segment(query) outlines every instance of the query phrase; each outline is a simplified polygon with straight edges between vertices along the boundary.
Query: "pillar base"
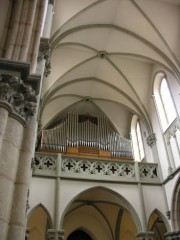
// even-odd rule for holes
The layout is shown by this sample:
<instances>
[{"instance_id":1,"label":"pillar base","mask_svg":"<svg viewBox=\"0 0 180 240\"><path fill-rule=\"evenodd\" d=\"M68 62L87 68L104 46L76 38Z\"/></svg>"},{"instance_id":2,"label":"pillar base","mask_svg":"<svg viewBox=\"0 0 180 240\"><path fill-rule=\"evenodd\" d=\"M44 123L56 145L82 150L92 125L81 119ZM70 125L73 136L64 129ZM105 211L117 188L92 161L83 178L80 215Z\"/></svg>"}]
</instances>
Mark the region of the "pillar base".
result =
<instances>
[{"instance_id":1,"label":"pillar base","mask_svg":"<svg viewBox=\"0 0 180 240\"><path fill-rule=\"evenodd\" d=\"M64 231L62 230L50 229L49 228L47 233L48 235L48 240L64 240Z\"/></svg>"},{"instance_id":2,"label":"pillar base","mask_svg":"<svg viewBox=\"0 0 180 240\"><path fill-rule=\"evenodd\" d=\"M137 238L140 240L154 240L154 232L141 232L137 234Z\"/></svg>"},{"instance_id":3,"label":"pillar base","mask_svg":"<svg viewBox=\"0 0 180 240\"><path fill-rule=\"evenodd\" d=\"M165 238L163 239L168 240L180 240L180 231L172 231L174 232L169 232L164 235Z\"/></svg>"}]
</instances>

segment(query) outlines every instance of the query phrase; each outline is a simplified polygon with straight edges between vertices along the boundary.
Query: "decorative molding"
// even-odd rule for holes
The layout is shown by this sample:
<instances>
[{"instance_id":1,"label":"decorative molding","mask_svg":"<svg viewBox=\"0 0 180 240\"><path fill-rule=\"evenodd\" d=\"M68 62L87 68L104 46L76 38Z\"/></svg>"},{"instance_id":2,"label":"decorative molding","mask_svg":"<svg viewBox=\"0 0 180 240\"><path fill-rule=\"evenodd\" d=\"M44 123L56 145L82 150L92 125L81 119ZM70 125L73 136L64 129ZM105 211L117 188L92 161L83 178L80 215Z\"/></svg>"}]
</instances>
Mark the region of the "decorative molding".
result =
<instances>
[{"instance_id":1,"label":"decorative molding","mask_svg":"<svg viewBox=\"0 0 180 240\"><path fill-rule=\"evenodd\" d=\"M152 147L156 142L157 141L155 133L150 134L147 138L147 142L148 146Z\"/></svg>"},{"instance_id":2,"label":"decorative molding","mask_svg":"<svg viewBox=\"0 0 180 240\"><path fill-rule=\"evenodd\" d=\"M47 170L53 172L57 169L56 168L57 155L48 155L36 154L32 161L32 170L34 174L36 170Z\"/></svg>"},{"instance_id":3,"label":"decorative molding","mask_svg":"<svg viewBox=\"0 0 180 240\"><path fill-rule=\"evenodd\" d=\"M171 219L171 211L166 211L166 215L169 220Z\"/></svg>"},{"instance_id":4,"label":"decorative molding","mask_svg":"<svg viewBox=\"0 0 180 240\"><path fill-rule=\"evenodd\" d=\"M139 164L139 169L140 177L145 178L156 178L158 177L157 170L157 166L153 164L154 165L148 164Z\"/></svg>"},{"instance_id":5,"label":"decorative molding","mask_svg":"<svg viewBox=\"0 0 180 240\"><path fill-rule=\"evenodd\" d=\"M62 230L50 229L49 228L47 233L48 235L48 240L64 240L64 231Z\"/></svg>"},{"instance_id":6,"label":"decorative molding","mask_svg":"<svg viewBox=\"0 0 180 240\"><path fill-rule=\"evenodd\" d=\"M135 177L135 173L134 164L132 163L125 162L105 161L101 160L79 159L64 157L62 159L62 172L70 173L76 173L85 174L96 175L115 176L131 177Z\"/></svg>"},{"instance_id":7,"label":"decorative molding","mask_svg":"<svg viewBox=\"0 0 180 240\"><path fill-rule=\"evenodd\" d=\"M179 240L180 238L180 231L172 231L174 232L169 232L164 235L164 239L167 240Z\"/></svg>"},{"instance_id":8,"label":"decorative molding","mask_svg":"<svg viewBox=\"0 0 180 240\"><path fill-rule=\"evenodd\" d=\"M168 128L165 132L164 134L167 144L170 144L170 140L172 137L176 138L177 132L178 131L180 131L180 123L179 119L176 119Z\"/></svg>"},{"instance_id":9,"label":"decorative molding","mask_svg":"<svg viewBox=\"0 0 180 240\"><path fill-rule=\"evenodd\" d=\"M141 232L137 234L137 238L140 240L154 240L154 232Z\"/></svg>"},{"instance_id":10,"label":"decorative molding","mask_svg":"<svg viewBox=\"0 0 180 240\"><path fill-rule=\"evenodd\" d=\"M64 155L41 153L36 153L35 157L32 163L33 175L41 177L56 177L75 178L92 179L107 181L105 180L115 181L132 182L135 184L139 182L139 181L146 184L161 184L158 174L158 165L153 163L143 163L131 162L120 160L112 160L108 159L104 160L103 159L76 157ZM59 167L60 175L56 174Z\"/></svg>"},{"instance_id":11,"label":"decorative molding","mask_svg":"<svg viewBox=\"0 0 180 240\"><path fill-rule=\"evenodd\" d=\"M37 103L37 99L35 90L33 89L30 83L26 84L19 76L10 74L2 73L0 73L0 105L5 107L9 109L11 109L11 115L12 115L19 118L24 121L26 121L34 115L35 115L36 111Z\"/></svg>"},{"instance_id":12,"label":"decorative molding","mask_svg":"<svg viewBox=\"0 0 180 240\"><path fill-rule=\"evenodd\" d=\"M49 43L49 39L43 38L41 38L39 50L38 61L42 61L44 58L45 62L45 66L44 75L46 77L48 77L51 72L51 65L50 58L51 48Z\"/></svg>"},{"instance_id":13,"label":"decorative molding","mask_svg":"<svg viewBox=\"0 0 180 240\"><path fill-rule=\"evenodd\" d=\"M100 59L104 59L107 58L108 53L105 51L100 51L98 54L98 55Z\"/></svg>"}]
</instances>

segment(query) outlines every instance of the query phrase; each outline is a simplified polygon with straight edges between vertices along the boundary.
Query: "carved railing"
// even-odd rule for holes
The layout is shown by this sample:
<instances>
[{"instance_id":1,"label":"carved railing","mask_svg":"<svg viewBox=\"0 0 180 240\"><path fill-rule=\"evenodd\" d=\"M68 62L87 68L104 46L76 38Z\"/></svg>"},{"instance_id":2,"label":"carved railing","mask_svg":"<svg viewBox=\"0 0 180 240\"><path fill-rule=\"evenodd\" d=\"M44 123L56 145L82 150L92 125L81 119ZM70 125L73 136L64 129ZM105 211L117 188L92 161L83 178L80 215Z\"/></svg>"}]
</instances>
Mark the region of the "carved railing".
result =
<instances>
[{"instance_id":1,"label":"carved railing","mask_svg":"<svg viewBox=\"0 0 180 240\"><path fill-rule=\"evenodd\" d=\"M56 174L57 167L57 163L58 155L56 154L57 155L50 154L46 154L36 153L33 160L31 165L32 169L32 173L37 175L44 176L55 176Z\"/></svg>"},{"instance_id":2,"label":"carved railing","mask_svg":"<svg viewBox=\"0 0 180 240\"><path fill-rule=\"evenodd\" d=\"M59 154L54 155L50 154L36 153L32 166L34 177L35 175L44 176L56 176L56 172L60 172L60 177L69 178L76 178L94 180L94 179L98 180L102 180L119 181L135 182L142 181L140 182L160 183L158 172L158 168L157 164L151 163L142 163L126 161L93 159L68 156ZM57 171L58 166L60 169L60 171Z\"/></svg>"},{"instance_id":3,"label":"carved railing","mask_svg":"<svg viewBox=\"0 0 180 240\"><path fill-rule=\"evenodd\" d=\"M83 159L68 157L62 157L62 172L67 173L75 173L93 175L112 176L118 176L135 177L135 174L134 163L126 162L111 161L105 160Z\"/></svg>"}]
</instances>

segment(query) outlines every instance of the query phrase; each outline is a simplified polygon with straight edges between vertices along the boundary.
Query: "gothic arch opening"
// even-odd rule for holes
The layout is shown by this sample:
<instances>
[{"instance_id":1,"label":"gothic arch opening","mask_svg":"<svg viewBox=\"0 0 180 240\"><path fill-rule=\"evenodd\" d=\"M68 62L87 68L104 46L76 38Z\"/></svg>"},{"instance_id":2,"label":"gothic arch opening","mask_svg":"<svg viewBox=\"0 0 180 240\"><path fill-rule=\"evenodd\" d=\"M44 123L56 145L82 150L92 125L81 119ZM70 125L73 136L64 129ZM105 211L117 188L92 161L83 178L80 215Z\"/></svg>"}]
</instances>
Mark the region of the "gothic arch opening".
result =
<instances>
[{"instance_id":1,"label":"gothic arch opening","mask_svg":"<svg viewBox=\"0 0 180 240\"><path fill-rule=\"evenodd\" d=\"M29 237L28 240L46 240L47 232L48 229L52 227L52 222L49 214L45 207L41 204L39 204L30 212L29 217L27 223L27 229L31 230L30 231Z\"/></svg>"},{"instance_id":2,"label":"gothic arch opening","mask_svg":"<svg viewBox=\"0 0 180 240\"><path fill-rule=\"evenodd\" d=\"M158 210L154 210L149 219L148 228L148 230L154 232L155 236L153 237L157 240L163 240L164 238L164 234L168 232L169 229L167 227L167 223L163 220L165 220Z\"/></svg>"},{"instance_id":3,"label":"gothic arch opening","mask_svg":"<svg viewBox=\"0 0 180 240\"><path fill-rule=\"evenodd\" d=\"M120 239L125 240L127 236L131 235L131 240L136 240L136 234L140 231L140 227L138 225L139 220L137 216L135 218L135 213L131 212L132 210L130 205L127 201L108 189L100 187L96 187L83 192L76 197L66 210L62 223L62 227L65 231L65 239L72 240L67 237L71 235L70 234L78 229L86 229L88 233L92 239Z\"/></svg>"},{"instance_id":4,"label":"gothic arch opening","mask_svg":"<svg viewBox=\"0 0 180 240\"><path fill-rule=\"evenodd\" d=\"M68 236L67 240L92 240L92 238L85 232L81 230L77 230L73 232Z\"/></svg>"}]
</instances>

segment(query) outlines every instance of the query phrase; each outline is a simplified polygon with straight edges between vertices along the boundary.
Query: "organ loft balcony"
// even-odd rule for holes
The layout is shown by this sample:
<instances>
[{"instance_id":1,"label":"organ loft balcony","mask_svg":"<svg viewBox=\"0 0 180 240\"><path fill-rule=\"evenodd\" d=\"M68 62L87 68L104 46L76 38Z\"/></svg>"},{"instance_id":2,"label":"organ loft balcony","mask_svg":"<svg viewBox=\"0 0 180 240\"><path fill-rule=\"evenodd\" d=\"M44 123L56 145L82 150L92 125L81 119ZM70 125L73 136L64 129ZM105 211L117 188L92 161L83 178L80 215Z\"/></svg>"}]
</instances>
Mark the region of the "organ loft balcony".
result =
<instances>
[{"instance_id":1,"label":"organ loft balcony","mask_svg":"<svg viewBox=\"0 0 180 240\"><path fill-rule=\"evenodd\" d=\"M33 176L44 177L59 177L67 179L82 179L92 181L101 181L122 182L137 183L142 182L152 184L160 184L159 173L157 164L137 162L133 159L131 140L123 137L118 133L112 124L103 113L93 116L89 114L80 114L74 109L65 114L49 128L41 131L41 136L39 140L38 148L32 164Z\"/></svg>"}]
</instances>

